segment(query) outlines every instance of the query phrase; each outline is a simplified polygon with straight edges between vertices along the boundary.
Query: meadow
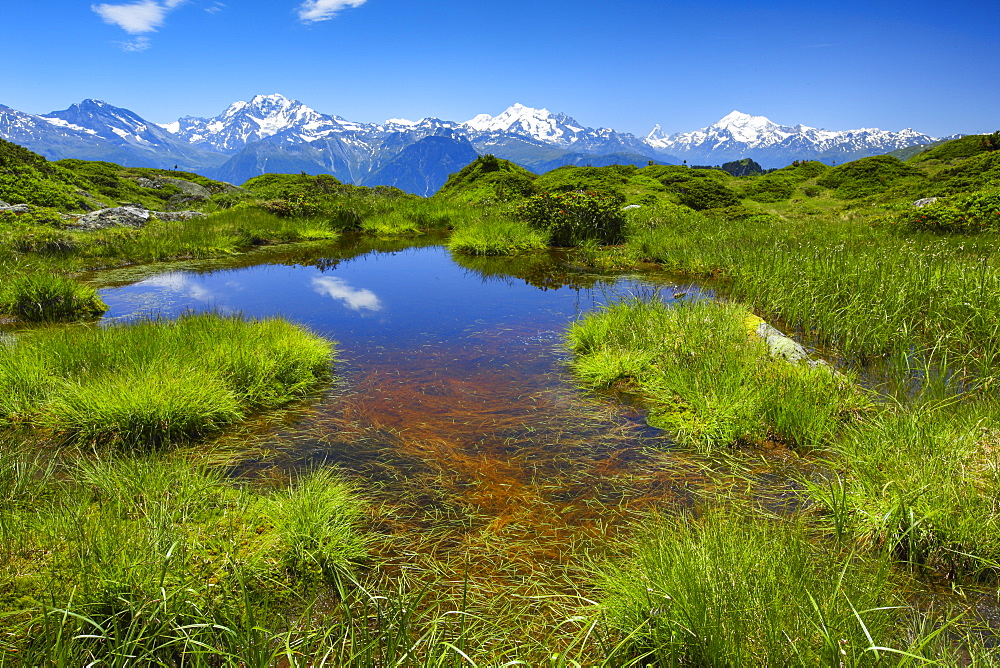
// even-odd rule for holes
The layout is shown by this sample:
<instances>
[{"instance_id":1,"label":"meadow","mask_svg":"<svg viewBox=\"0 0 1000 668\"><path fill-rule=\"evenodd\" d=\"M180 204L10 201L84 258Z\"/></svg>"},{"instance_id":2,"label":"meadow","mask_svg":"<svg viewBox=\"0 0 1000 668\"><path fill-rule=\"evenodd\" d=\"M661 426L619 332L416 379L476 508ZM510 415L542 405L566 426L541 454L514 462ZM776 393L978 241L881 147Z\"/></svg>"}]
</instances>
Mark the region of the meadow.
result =
<instances>
[{"instance_id":1,"label":"meadow","mask_svg":"<svg viewBox=\"0 0 1000 668\"><path fill-rule=\"evenodd\" d=\"M997 398L1000 372L1000 260L994 251L1000 226L1000 152L972 136L900 160L884 155L834 167L809 162L748 176L674 166L563 168L538 176L487 155L454 175L438 195L424 200L392 189L346 186L329 177L265 175L203 203L204 217L131 229L81 230L52 214L67 182L77 188L95 166L67 164L50 173L35 160L31 178L58 178L30 214L0 214L0 311L10 318L0 339L0 600L2 665L113 665L992 665L1000 663L990 619L1000 563ZM566 374L593 403L581 424L620 404L638 405L647 424L670 439L665 453L647 453L649 473L614 504L594 500L579 519L550 499L538 499L515 521L465 517L455 499L469 491L447 483L450 467L501 477L476 458L454 459L400 500L335 467L243 469L221 444L242 437L241 426L333 390L340 347L291 322L214 314L99 325L104 306L82 273L176 259L249 258L262 247L356 236L362 248L401 248L439 233L460 266L488 277L508 275L554 288L552 262L585 282L629 272L651 272L701 283L718 297L667 304L647 296L612 303L565 325ZM701 483L684 502L635 504L664 454L687 453ZM427 498L437 513L394 533L396 506ZM771 324L801 344L805 359L779 353L759 325ZM761 492L760 470L781 472L782 484ZM423 458L444 443L412 437ZM921 197L939 198L927 207L912 206Z\"/></svg>"}]
</instances>

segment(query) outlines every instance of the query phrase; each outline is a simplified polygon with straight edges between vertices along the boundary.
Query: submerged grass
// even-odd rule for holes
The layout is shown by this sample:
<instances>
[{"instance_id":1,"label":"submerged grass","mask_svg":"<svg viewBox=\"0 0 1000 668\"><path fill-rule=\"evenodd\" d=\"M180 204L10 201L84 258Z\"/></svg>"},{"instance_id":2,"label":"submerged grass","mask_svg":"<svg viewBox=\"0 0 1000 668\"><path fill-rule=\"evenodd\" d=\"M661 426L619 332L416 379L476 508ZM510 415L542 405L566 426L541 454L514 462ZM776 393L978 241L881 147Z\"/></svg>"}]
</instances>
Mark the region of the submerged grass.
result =
<instances>
[{"instance_id":1,"label":"submerged grass","mask_svg":"<svg viewBox=\"0 0 1000 668\"><path fill-rule=\"evenodd\" d=\"M247 411L281 405L308 392L329 375L331 344L283 320L253 320L208 314L184 316L175 321L149 320L130 325L113 325L101 328L51 328L23 334L11 345L0 347L0 419L8 423L44 427L77 440L114 443L134 447L148 447L198 437L241 418Z\"/></svg>"}]
</instances>

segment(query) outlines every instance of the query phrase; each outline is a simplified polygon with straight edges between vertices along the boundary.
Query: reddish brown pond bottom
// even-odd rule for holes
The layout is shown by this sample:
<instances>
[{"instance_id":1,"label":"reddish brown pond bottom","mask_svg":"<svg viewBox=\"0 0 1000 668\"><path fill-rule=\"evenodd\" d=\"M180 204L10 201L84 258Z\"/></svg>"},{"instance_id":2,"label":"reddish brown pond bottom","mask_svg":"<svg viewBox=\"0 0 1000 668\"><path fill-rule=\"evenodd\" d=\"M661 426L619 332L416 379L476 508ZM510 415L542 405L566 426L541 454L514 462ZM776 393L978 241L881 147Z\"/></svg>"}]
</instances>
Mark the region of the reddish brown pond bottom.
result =
<instances>
[{"instance_id":1,"label":"reddish brown pond bottom","mask_svg":"<svg viewBox=\"0 0 1000 668\"><path fill-rule=\"evenodd\" d=\"M550 258L525 268L515 262L462 268L440 246L389 253L361 253L350 258L284 265L279 263L199 272L174 271L101 292L112 308L108 318L129 318L149 311L168 316L190 309L238 310L253 316L282 314L337 341L336 385L329 392L281 414L266 416L213 444L219 451L238 454L240 472L292 471L319 465L336 465L355 482L360 495L372 502L371 523L378 537L375 546L389 573L466 587L472 581L478 594L521 597L528 611L536 608L540 596L577 591L592 560L613 551L617 532L641 517L695 504L702 494L739 485L756 494L779 500L793 492L788 473L801 466L788 452L743 453L724 462L674 450L667 436L645 425L641 407L620 395L593 396L576 389L564 366L567 354L561 345L564 329L575 318L609 301L640 293L665 299L702 297L696 285L677 286L656 275L610 278L568 272Z\"/></svg>"}]
</instances>

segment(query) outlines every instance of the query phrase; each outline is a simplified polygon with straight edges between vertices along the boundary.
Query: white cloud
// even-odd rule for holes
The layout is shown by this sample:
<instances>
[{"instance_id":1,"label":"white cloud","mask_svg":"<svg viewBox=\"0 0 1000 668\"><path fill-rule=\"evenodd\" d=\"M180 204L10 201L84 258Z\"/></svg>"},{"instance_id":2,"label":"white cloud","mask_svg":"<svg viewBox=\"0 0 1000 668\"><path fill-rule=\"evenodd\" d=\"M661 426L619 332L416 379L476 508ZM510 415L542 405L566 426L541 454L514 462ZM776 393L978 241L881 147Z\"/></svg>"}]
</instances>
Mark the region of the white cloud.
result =
<instances>
[{"instance_id":1,"label":"white cloud","mask_svg":"<svg viewBox=\"0 0 1000 668\"><path fill-rule=\"evenodd\" d=\"M188 0L141 0L127 4L106 4L92 5L91 9L101 17L104 22L120 27L128 33L134 35L141 35L145 33L154 32L163 25L167 14L178 6L184 4ZM133 52L143 51L149 48L151 44L149 38L140 36L129 41L116 43L124 50Z\"/></svg>"},{"instance_id":2,"label":"white cloud","mask_svg":"<svg viewBox=\"0 0 1000 668\"><path fill-rule=\"evenodd\" d=\"M312 23L327 20L332 18L340 11L346 8L353 7L358 7L364 4L368 0L304 0L300 5L298 9L299 20L305 23Z\"/></svg>"},{"instance_id":3,"label":"white cloud","mask_svg":"<svg viewBox=\"0 0 1000 668\"><path fill-rule=\"evenodd\" d=\"M92 6L92 10L101 16L106 23L117 25L130 34L138 34L154 31L163 24L168 8L165 4L161 4L152 0L144 0L138 3L119 5L103 4Z\"/></svg>"},{"instance_id":4,"label":"white cloud","mask_svg":"<svg viewBox=\"0 0 1000 668\"><path fill-rule=\"evenodd\" d=\"M376 294L367 289L355 289L342 279L333 277L314 277L311 281L313 289L318 293L344 302L345 306L352 310L363 310L378 311L382 310L382 304Z\"/></svg>"}]
</instances>

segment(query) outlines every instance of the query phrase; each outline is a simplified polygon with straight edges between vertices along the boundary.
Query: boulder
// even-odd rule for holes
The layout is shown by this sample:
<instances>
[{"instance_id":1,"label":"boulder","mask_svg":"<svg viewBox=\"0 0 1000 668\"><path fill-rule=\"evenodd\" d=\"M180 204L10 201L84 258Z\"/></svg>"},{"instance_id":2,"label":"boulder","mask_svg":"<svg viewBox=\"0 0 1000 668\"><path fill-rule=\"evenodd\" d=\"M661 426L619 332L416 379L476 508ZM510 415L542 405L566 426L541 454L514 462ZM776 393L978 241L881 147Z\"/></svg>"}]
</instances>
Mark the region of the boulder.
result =
<instances>
[{"instance_id":1,"label":"boulder","mask_svg":"<svg viewBox=\"0 0 1000 668\"><path fill-rule=\"evenodd\" d=\"M205 217L207 214L198 211L186 210L188 211L170 212L152 212L153 216L160 220L169 222L187 220L200 217Z\"/></svg>"},{"instance_id":2,"label":"boulder","mask_svg":"<svg viewBox=\"0 0 1000 668\"><path fill-rule=\"evenodd\" d=\"M913 206L917 208L922 208L938 201L938 197L931 197L927 198L923 198L913 202Z\"/></svg>"},{"instance_id":3,"label":"boulder","mask_svg":"<svg viewBox=\"0 0 1000 668\"><path fill-rule=\"evenodd\" d=\"M74 222L73 226L88 230L118 227L142 228L149 222L151 215L148 210L133 206L121 206L102 209L81 216Z\"/></svg>"},{"instance_id":4,"label":"boulder","mask_svg":"<svg viewBox=\"0 0 1000 668\"><path fill-rule=\"evenodd\" d=\"M24 204L16 204L12 205L0 203L0 212L6 212L18 214L29 213L31 209L30 205Z\"/></svg>"},{"instance_id":5,"label":"boulder","mask_svg":"<svg viewBox=\"0 0 1000 668\"><path fill-rule=\"evenodd\" d=\"M792 363L804 362L813 367L818 366L827 366L823 360L811 360L806 350L792 338L788 337L759 317L751 314L745 318L744 323L748 331L764 340L768 348L769 355L774 358L782 358Z\"/></svg>"},{"instance_id":6,"label":"boulder","mask_svg":"<svg viewBox=\"0 0 1000 668\"><path fill-rule=\"evenodd\" d=\"M180 189L185 198L189 198L208 199L212 194L209 189L201 185L187 180L168 177L158 177L157 180L161 185L171 185Z\"/></svg>"}]
</instances>

